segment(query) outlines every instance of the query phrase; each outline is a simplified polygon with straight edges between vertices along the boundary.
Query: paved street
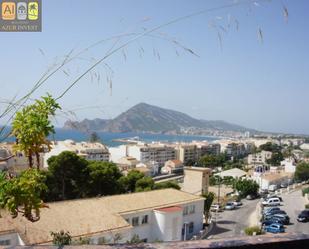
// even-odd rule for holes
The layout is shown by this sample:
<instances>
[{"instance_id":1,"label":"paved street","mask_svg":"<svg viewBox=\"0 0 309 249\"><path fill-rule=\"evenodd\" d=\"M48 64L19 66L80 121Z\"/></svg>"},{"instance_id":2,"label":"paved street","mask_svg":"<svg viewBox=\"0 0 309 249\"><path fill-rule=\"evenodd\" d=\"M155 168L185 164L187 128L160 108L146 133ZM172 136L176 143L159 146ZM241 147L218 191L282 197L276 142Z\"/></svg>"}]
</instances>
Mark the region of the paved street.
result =
<instances>
[{"instance_id":1,"label":"paved street","mask_svg":"<svg viewBox=\"0 0 309 249\"><path fill-rule=\"evenodd\" d=\"M208 238L224 238L236 236L244 235L243 229L255 223L255 217L256 206L259 200L247 201L249 200L243 200L243 206L236 210L230 211L226 211L219 213L217 217L217 221L213 229L208 236ZM282 194L283 202L282 206L280 206L281 209L286 211L290 218L291 224L286 227L286 232L301 233L309 233L309 223L299 223L296 219L300 211L304 209L305 202L301 195L301 191L297 190L288 194Z\"/></svg>"},{"instance_id":2,"label":"paved street","mask_svg":"<svg viewBox=\"0 0 309 249\"><path fill-rule=\"evenodd\" d=\"M300 212L304 209L305 202L301 195L301 191L299 190L288 194L283 194L282 196L283 200L283 204L280 208L283 210L285 210L290 217L290 220L291 224L287 226L286 227L286 232L304 233L308 233L309 235L309 222L305 223L301 223L297 221L297 217Z\"/></svg>"},{"instance_id":3,"label":"paved street","mask_svg":"<svg viewBox=\"0 0 309 249\"><path fill-rule=\"evenodd\" d=\"M247 200L243 200L243 205L235 210L220 212L217 217L217 221L213 229L207 238L224 238L238 236L244 234L243 231L245 227L249 226L250 222L250 216L255 212L256 206L259 200L253 200L249 201Z\"/></svg>"}]
</instances>

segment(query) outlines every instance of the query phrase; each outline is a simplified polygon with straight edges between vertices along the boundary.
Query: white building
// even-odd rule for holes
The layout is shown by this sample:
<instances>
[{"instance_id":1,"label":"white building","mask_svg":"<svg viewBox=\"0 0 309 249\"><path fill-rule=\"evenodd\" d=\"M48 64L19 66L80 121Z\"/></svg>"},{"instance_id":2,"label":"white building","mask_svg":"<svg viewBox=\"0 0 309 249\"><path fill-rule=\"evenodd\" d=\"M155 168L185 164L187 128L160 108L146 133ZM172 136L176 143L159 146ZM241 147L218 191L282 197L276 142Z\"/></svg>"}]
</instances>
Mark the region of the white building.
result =
<instances>
[{"instance_id":1,"label":"white building","mask_svg":"<svg viewBox=\"0 0 309 249\"><path fill-rule=\"evenodd\" d=\"M29 160L27 156L22 152L18 151L14 151L13 146L14 148L14 143L8 142L4 143L2 143L0 149L0 159L2 158L6 158L10 157L10 159L0 163L0 169L9 168L15 168L16 170L20 170L27 169L29 166ZM40 153L40 168L44 167L43 166L43 153ZM37 166L37 162L34 154L33 157L33 163L35 168Z\"/></svg>"},{"instance_id":2,"label":"white building","mask_svg":"<svg viewBox=\"0 0 309 249\"><path fill-rule=\"evenodd\" d=\"M294 159L292 158L287 158L285 159L280 163L283 168L284 166L284 171L287 173L295 173L296 169L296 164Z\"/></svg>"},{"instance_id":3,"label":"white building","mask_svg":"<svg viewBox=\"0 0 309 249\"><path fill-rule=\"evenodd\" d=\"M237 168L233 168L233 169L226 170L219 173L214 174L222 178L227 177L233 177L234 179L238 179L246 176L247 174L248 173L242 170Z\"/></svg>"},{"instance_id":4,"label":"white building","mask_svg":"<svg viewBox=\"0 0 309 249\"><path fill-rule=\"evenodd\" d=\"M139 161L144 163L145 162L154 161L158 162L160 167L163 166L166 161L176 159L176 153L175 146L173 145L158 143L151 143L149 144L140 142L136 144L121 145L117 147L111 148L109 150L111 154L111 161L115 162L121 158L127 156L134 157Z\"/></svg>"},{"instance_id":5,"label":"white building","mask_svg":"<svg viewBox=\"0 0 309 249\"><path fill-rule=\"evenodd\" d=\"M30 222L21 215L14 219L9 214L2 212L2 217L0 220L0 240L7 245L14 246L21 244L31 245L48 244L52 243L51 231L55 232L61 230L68 231L73 239L85 238L89 238L91 244L98 244L104 241L107 243L124 243L129 240L134 236L138 235L139 239L149 242L158 241L172 241L187 240L200 233L203 228L203 218L204 198L177 190L173 189L165 189L161 190L96 198L57 202L48 204L49 208L45 208L41 209L41 217L39 221L35 222ZM13 238L17 233L23 241Z\"/></svg>"},{"instance_id":6,"label":"white building","mask_svg":"<svg viewBox=\"0 0 309 249\"><path fill-rule=\"evenodd\" d=\"M59 155L60 153L65 151L69 151L73 152L82 157L83 157L88 160L99 161L109 161L109 152L106 146L100 143L80 142L75 142L71 140L67 140L63 141L57 141L52 143L52 147L50 151L44 154L44 167L48 167L47 161L50 157Z\"/></svg>"},{"instance_id":7,"label":"white building","mask_svg":"<svg viewBox=\"0 0 309 249\"><path fill-rule=\"evenodd\" d=\"M272 153L273 152L265 151L261 151L261 152L253 154L248 155L248 164L251 165L261 165L266 164L267 160L271 159Z\"/></svg>"},{"instance_id":8,"label":"white building","mask_svg":"<svg viewBox=\"0 0 309 249\"><path fill-rule=\"evenodd\" d=\"M293 176L293 174L280 172L274 173L276 172L268 172L260 174L256 173L252 176L252 179L256 181L259 184L260 188L260 189L267 190L269 189L269 186L274 185L275 185L278 187L282 184L287 184L292 180Z\"/></svg>"},{"instance_id":9,"label":"white building","mask_svg":"<svg viewBox=\"0 0 309 249\"><path fill-rule=\"evenodd\" d=\"M159 163L159 166L163 166L166 161L176 159L176 153L175 148L173 145L169 145L160 143L153 143L149 144L142 144L132 145L128 146L128 155L134 157L141 162L155 161Z\"/></svg>"},{"instance_id":10,"label":"white building","mask_svg":"<svg viewBox=\"0 0 309 249\"><path fill-rule=\"evenodd\" d=\"M169 160L165 162L164 167L161 168L161 173L164 174L181 173L183 172L184 166L182 162L183 161L177 160Z\"/></svg>"},{"instance_id":11,"label":"white building","mask_svg":"<svg viewBox=\"0 0 309 249\"><path fill-rule=\"evenodd\" d=\"M109 147L110 158L110 162L111 161L115 163L122 158L125 157L129 156L128 151L128 146L130 145L121 145L117 147Z\"/></svg>"},{"instance_id":12,"label":"white building","mask_svg":"<svg viewBox=\"0 0 309 249\"><path fill-rule=\"evenodd\" d=\"M151 176L155 176L159 174L159 163L154 161L148 161L150 162L138 163L136 166L136 168L146 168L150 170L150 174Z\"/></svg>"},{"instance_id":13,"label":"white building","mask_svg":"<svg viewBox=\"0 0 309 249\"><path fill-rule=\"evenodd\" d=\"M195 162L197 161L203 156L213 154L211 155L216 155L220 154L220 144L216 143L200 142L194 141L190 143L181 143L177 144L175 148L176 150L176 158L186 164L187 162L191 161ZM191 166L193 165L189 165L187 166Z\"/></svg>"}]
</instances>

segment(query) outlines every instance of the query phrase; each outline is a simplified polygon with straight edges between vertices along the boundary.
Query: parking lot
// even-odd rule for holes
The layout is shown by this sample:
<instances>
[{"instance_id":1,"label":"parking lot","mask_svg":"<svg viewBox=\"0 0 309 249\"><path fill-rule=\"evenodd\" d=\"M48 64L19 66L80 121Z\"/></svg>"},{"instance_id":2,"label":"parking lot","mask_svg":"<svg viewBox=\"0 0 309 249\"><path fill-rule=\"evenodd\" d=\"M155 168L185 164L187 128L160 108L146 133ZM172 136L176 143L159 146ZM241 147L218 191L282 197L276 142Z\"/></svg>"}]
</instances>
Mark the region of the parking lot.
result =
<instances>
[{"instance_id":1,"label":"parking lot","mask_svg":"<svg viewBox=\"0 0 309 249\"><path fill-rule=\"evenodd\" d=\"M244 229L249 226L255 225L257 221L256 205L261 201L258 199L256 200L243 200L243 206L235 210L219 212L216 216L214 213L215 222L214 226L212 230L209 234L207 238L224 238L244 235ZM283 210L289 215L290 219L290 225L285 226L286 232L295 233L309 233L309 222L305 223L301 223L297 221L297 217L300 212L304 209L305 201L301 194L301 189L290 193L281 194L283 200L282 205L279 207Z\"/></svg>"}]
</instances>

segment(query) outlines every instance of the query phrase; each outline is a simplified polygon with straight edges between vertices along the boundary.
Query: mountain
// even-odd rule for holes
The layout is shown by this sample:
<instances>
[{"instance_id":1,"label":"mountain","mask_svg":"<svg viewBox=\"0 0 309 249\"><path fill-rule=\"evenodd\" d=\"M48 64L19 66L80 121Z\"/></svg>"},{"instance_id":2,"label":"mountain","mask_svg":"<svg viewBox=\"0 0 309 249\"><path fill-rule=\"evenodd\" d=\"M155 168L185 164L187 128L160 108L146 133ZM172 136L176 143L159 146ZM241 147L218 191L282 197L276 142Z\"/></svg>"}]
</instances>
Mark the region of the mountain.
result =
<instances>
[{"instance_id":1,"label":"mountain","mask_svg":"<svg viewBox=\"0 0 309 249\"><path fill-rule=\"evenodd\" d=\"M64 126L64 128L71 129L78 129L109 132L139 132L162 133L186 133L190 132L192 134L209 134L213 132L224 132L228 131L233 132L244 132L246 131L255 132L254 130L220 120L211 121L207 120L201 120L193 118L186 114L176 111L162 108L144 103L141 103L134 106L125 112L113 119L108 120L104 119L98 119L90 120L86 119L80 122L67 121Z\"/></svg>"}]
</instances>

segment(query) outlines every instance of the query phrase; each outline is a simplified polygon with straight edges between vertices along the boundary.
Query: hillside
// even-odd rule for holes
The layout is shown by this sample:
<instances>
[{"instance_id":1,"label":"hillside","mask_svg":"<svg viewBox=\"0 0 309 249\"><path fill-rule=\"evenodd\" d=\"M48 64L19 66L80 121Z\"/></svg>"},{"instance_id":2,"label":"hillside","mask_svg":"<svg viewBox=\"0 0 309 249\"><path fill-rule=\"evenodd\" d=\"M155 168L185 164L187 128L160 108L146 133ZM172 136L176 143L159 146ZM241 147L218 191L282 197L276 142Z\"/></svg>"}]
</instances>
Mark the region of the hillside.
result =
<instances>
[{"instance_id":1,"label":"hillside","mask_svg":"<svg viewBox=\"0 0 309 249\"><path fill-rule=\"evenodd\" d=\"M208 133L211 131L227 131L242 132L249 131L254 132L254 130L219 120L212 121L195 119L186 114L176 111L162 108L144 103L141 103L134 106L125 112L115 118L110 120L102 119L98 119L90 120L86 119L81 122L66 121L64 128L111 132L140 132L163 133L181 133L189 129L194 132L195 129L199 133Z\"/></svg>"}]
</instances>

